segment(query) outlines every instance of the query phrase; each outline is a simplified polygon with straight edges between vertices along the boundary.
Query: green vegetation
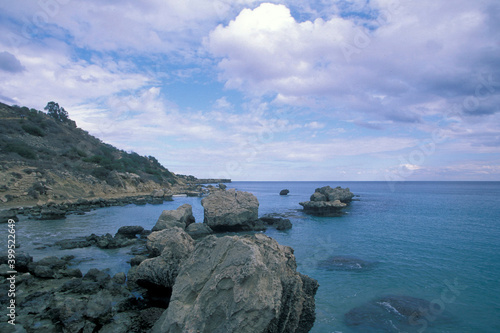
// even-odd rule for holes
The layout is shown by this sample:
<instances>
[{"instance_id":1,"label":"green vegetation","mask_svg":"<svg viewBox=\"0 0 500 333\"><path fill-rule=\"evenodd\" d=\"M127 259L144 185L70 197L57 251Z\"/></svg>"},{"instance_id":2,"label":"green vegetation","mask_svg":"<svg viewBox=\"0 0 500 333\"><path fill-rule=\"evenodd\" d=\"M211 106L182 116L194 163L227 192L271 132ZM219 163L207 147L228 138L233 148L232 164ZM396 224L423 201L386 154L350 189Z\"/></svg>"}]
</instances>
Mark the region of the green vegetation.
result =
<instances>
[{"instance_id":1,"label":"green vegetation","mask_svg":"<svg viewBox=\"0 0 500 333\"><path fill-rule=\"evenodd\" d=\"M22 158L27 165L43 169L50 169L68 172L76 176L87 176L91 175L101 180L107 180L110 173L114 171L122 173L128 172L140 175L140 181L154 181L160 183L176 183L181 179L162 166L157 159L151 156L142 156L134 152L129 153L104 143L87 132L76 127L76 123L70 119L66 110L54 102L49 102L45 108L47 113L38 110L17 106L10 106L0 103L0 162L15 162Z\"/></svg>"},{"instance_id":2,"label":"green vegetation","mask_svg":"<svg viewBox=\"0 0 500 333\"><path fill-rule=\"evenodd\" d=\"M5 151L10 152L16 153L20 156L29 159L37 159L37 155L36 154L30 147L25 144L21 142L8 142L4 147Z\"/></svg>"},{"instance_id":3,"label":"green vegetation","mask_svg":"<svg viewBox=\"0 0 500 333\"><path fill-rule=\"evenodd\" d=\"M42 137L46 135L45 134L43 130L39 127L35 125L28 124L24 124L21 126L24 131L34 136Z\"/></svg>"}]
</instances>

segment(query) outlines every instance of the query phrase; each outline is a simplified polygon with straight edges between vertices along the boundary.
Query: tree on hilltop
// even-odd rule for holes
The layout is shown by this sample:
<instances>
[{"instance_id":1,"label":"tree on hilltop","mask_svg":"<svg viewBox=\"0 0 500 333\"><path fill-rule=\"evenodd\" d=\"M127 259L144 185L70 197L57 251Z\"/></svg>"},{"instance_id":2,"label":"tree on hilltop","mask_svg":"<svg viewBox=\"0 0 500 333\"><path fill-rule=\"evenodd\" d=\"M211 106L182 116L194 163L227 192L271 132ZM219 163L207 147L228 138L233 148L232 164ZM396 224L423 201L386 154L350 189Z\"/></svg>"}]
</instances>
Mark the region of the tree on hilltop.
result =
<instances>
[{"instance_id":1,"label":"tree on hilltop","mask_svg":"<svg viewBox=\"0 0 500 333\"><path fill-rule=\"evenodd\" d=\"M56 120L62 122L69 122L69 118L68 113L64 108L59 106L59 104L54 102L55 101L50 101L44 109L45 110L47 111L47 114Z\"/></svg>"}]
</instances>

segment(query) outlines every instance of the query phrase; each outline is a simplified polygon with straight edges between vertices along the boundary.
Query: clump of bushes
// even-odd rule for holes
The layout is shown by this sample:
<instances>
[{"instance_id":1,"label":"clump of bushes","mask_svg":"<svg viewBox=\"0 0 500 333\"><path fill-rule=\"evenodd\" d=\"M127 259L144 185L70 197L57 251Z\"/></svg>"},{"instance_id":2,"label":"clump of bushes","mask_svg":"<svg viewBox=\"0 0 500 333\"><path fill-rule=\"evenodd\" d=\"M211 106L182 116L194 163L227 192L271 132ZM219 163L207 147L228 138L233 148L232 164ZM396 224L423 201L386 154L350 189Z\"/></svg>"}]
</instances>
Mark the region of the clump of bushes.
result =
<instances>
[{"instance_id":1,"label":"clump of bushes","mask_svg":"<svg viewBox=\"0 0 500 333\"><path fill-rule=\"evenodd\" d=\"M16 153L22 157L29 159L37 159L37 155L36 154L30 147L23 143L19 142L8 142L4 149L8 152L12 152Z\"/></svg>"},{"instance_id":2,"label":"clump of bushes","mask_svg":"<svg viewBox=\"0 0 500 333\"><path fill-rule=\"evenodd\" d=\"M23 130L29 134L33 135L34 136L42 137L46 135L45 134L43 130L39 127L34 125L27 124L23 124L22 127Z\"/></svg>"}]
</instances>

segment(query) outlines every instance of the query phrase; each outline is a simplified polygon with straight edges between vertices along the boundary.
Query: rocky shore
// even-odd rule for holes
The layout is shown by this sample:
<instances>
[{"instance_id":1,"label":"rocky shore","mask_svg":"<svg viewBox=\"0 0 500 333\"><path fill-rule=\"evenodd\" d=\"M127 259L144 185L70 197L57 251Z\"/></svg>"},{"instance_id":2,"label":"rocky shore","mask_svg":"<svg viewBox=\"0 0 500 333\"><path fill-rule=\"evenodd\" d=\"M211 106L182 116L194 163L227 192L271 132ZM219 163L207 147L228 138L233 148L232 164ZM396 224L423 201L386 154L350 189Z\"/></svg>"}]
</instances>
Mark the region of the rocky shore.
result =
<instances>
[{"instance_id":1,"label":"rocky shore","mask_svg":"<svg viewBox=\"0 0 500 333\"><path fill-rule=\"evenodd\" d=\"M321 216L337 216L342 215L342 209L346 207L353 199L354 195L348 188L344 189L340 187L332 188L329 186L324 186L326 187L317 188L311 196L309 201L298 203L304 208L304 212L312 215Z\"/></svg>"},{"instance_id":2,"label":"rocky shore","mask_svg":"<svg viewBox=\"0 0 500 333\"><path fill-rule=\"evenodd\" d=\"M298 272L292 248L278 244L275 240L262 234L224 235L224 231L261 230L270 226L281 230L292 227L289 220L275 217L258 218L258 200L250 193L211 187L210 194L204 198L205 220L201 223L195 223L191 205L185 204L174 210L164 210L152 230L146 230L141 226L122 226L115 234L97 235L61 240L53 245L63 249L80 248L94 246L105 249L130 247L136 255L130 261L130 270L112 275L93 268L85 274L75 267L74 257L48 257L35 262L28 254L16 253L17 319L16 332L215 332L309 332L315 321L315 295L319 285L316 280ZM7 288L10 282L7 263L8 257L0 257L0 287ZM90 209L106 205L104 200L85 204ZM3 323L0 327L1 332L15 332L11 325ZM66 210L83 209L84 203L68 206ZM8 301L6 294L0 296L0 302ZM49 206L40 210L40 216L44 209L61 209ZM33 214L27 208L22 213Z\"/></svg>"}]
</instances>

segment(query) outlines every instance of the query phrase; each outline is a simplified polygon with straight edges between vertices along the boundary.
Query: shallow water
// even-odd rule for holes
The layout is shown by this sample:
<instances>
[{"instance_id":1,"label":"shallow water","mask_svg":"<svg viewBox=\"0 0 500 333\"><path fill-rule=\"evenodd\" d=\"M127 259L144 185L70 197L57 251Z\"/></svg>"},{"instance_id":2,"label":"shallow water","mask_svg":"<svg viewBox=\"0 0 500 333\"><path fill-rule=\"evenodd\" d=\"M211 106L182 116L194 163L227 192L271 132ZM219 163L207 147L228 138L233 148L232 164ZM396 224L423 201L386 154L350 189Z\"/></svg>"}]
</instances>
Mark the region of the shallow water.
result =
<instances>
[{"instance_id":1,"label":"shallow water","mask_svg":"<svg viewBox=\"0 0 500 333\"><path fill-rule=\"evenodd\" d=\"M427 300L434 306L429 315L409 328L413 332L500 332L500 223L500 182L407 182L396 184L393 191L386 182L234 182L228 186L254 193L260 201L259 215L274 213L288 215L294 227L286 232L269 229L266 233L283 244L294 248L299 271L317 279L320 285L316 299L317 320L312 332L360 332L356 327L346 325L344 316L348 311L386 295L402 295ZM22 250L34 256L36 260L49 255L75 255L83 272L93 267L108 268L111 274L128 270L129 249L105 250L90 248L61 251L52 247L41 248L62 239L95 234L115 233L121 225L141 225L150 230L163 209L174 209L185 203L191 204L197 222L203 222L203 210L199 198L179 197L162 205L133 206L104 208L79 216L74 215L60 221L38 221L21 219L17 226L17 238ZM344 217L314 217L303 214L299 202L307 200L316 188L324 185L348 187L360 197L347 208ZM363 271L327 269L320 264L335 256L352 257L377 264ZM362 328L363 332L384 332L388 329ZM291 192L286 196L279 196L279 191L286 188Z\"/></svg>"}]
</instances>

